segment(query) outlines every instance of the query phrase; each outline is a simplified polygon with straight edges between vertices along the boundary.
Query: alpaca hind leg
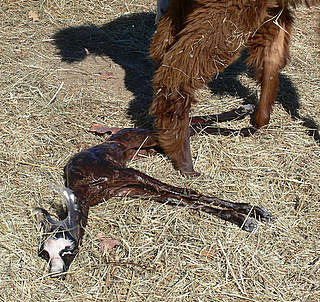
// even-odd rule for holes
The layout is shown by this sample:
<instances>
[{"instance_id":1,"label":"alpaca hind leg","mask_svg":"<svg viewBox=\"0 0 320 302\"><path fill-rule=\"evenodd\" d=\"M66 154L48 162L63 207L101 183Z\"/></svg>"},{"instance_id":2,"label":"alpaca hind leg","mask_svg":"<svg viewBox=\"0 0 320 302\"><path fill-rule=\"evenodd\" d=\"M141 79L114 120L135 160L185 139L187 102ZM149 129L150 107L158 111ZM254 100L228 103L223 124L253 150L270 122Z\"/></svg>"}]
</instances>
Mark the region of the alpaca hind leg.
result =
<instances>
[{"instance_id":1,"label":"alpaca hind leg","mask_svg":"<svg viewBox=\"0 0 320 302\"><path fill-rule=\"evenodd\" d=\"M265 126L269 123L272 106L276 100L279 83L279 70L285 66L289 55L289 44L292 27L293 19L290 11L286 9L282 11L274 11L274 19L266 22L250 40L248 44L250 52L250 56L248 60L249 64L256 68L257 78L261 85L261 94L255 116L255 121L254 126L258 128Z\"/></svg>"}]
</instances>

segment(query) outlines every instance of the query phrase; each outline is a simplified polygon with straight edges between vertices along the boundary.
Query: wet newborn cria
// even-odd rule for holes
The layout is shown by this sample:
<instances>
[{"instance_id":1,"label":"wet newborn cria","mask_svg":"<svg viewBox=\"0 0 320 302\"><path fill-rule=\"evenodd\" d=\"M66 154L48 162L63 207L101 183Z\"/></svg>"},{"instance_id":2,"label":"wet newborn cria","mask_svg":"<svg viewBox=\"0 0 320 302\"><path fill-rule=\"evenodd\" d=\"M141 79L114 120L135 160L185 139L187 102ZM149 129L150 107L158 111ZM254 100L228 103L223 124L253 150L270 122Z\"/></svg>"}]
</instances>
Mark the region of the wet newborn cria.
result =
<instances>
[{"instance_id":1,"label":"wet newborn cria","mask_svg":"<svg viewBox=\"0 0 320 302\"><path fill-rule=\"evenodd\" d=\"M205 212L235 224L244 230L251 232L258 226L255 219L268 223L271 219L271 213L262 207L252 206L246 203L236 203L200 194L195 191L166 184L137 170L126 167L126 161L138 154L146 154L158 147L158 140L154 131L142 129L122 129L110 137L105 143L92 147L73 156L65 167L65 178L67 188L60 189L67 202L68 214L67 218L61 221L54 221L46 210L40 208L36 211L42 213L46 218L43 222L47 235L40 248L39 255L46 259L50 265L50 272L63 277L69 266L78 252L78 248L87 223L89 208L113 197L129 196L139 198L152 199L158 202L173 206L185 207L189 209ZM195 133L196 126L191 133Z\"/></svg>"}]
</instances>

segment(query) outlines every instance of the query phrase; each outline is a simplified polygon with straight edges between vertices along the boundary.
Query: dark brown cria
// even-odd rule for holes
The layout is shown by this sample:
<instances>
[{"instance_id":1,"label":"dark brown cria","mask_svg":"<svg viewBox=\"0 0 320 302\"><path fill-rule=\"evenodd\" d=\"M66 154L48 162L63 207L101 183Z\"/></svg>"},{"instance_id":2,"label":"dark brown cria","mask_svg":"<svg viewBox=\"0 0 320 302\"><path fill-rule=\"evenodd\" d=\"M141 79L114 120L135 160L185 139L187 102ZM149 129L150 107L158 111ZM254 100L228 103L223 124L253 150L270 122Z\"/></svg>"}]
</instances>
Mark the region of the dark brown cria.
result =
<instances>
[{"instance_id":1,"label":"dark brown cria","mask_svg":"<svg viewBox=\"0 0 320 302\"><path fill-rule=\"evenodd\" d=\"M207 196L200 194L195 191L166 184L143 173L137 170L126 167L126 161L134 156L141 153L145 154L157 147L158 143L155 133L153 131L142 129L123 129L113 135L104 143L93 147L79 153L72 157L65 167L66 186L73 191L80 205L81 219L81 223L82 227L86 226L89 208L113 197L129 196L149 199L175 206L184 206L192 209L206 212L233 223L247 231L252 231L257 224L249 217L254 217L262 221L266 222L271 219L271 214L262 208L249 205L245 203L234 203L214 197ZM220 206L228 210L214 208L211 206Z\"/></svg>"},{"instance_id":2,"label":"dark brown cria","mask_svg":"<svg viewBox=\"0 0 320 302\"><path fill-rule=\"evenodd\" d=\"M64 167L66 188L58 189L65 197L67 203L68 217L61 221L54 221L48 212L41 208L36 209L47 218L43 222L47 234L42 243L39 254L50 263L50 273L63 278L69 266L78 252L78 247L82 239L87 222L90 207L105 201L113 197L119 197L128 196L145 199L151 199L157 202L173 206L186 207L193 210L205 212L235 224L246 231L252 232L258 225L255 219L265 222L271 221L271 213L262 207L252 206L247 203L236 203L210 196L203 195L193 190L177 187L164 183L137 170L126 167L126 162L139 154L154 154L159 147L156 131L135 128L129 129L110 128L95 124L90 130L99 134L111 132L113 134L106 142L83 151L73 156ZM219 131L227 131L228 135L234 130L217 128L204 124L207 122L220 121L241 118L245 115L250 113L250 106L246 105L240 108L221 115L213 115L205 118L200 116L194 118L194 122L190 127L191 135L198 133L215 133Z\"/></svg>"}]
</instances>

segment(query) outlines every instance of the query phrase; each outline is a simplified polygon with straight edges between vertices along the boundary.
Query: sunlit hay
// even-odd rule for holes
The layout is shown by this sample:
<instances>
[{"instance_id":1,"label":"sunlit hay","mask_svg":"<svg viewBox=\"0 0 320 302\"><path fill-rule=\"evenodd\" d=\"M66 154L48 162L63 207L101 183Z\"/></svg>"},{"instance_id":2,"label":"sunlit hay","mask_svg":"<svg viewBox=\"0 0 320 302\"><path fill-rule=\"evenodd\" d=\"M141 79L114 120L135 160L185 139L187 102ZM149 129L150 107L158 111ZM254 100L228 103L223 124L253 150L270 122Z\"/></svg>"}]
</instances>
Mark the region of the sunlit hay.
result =
<instances>
[{"instance_id":1,"label":"sunlit hay","mask_svg":"<svg viewBox=\"0 0 320 302\"><path fill-rule=\"evenodd\" d=\"M319 51L316 36L319 15L312 14L307 10L298 10L292 47L292 61L282 73L281 82L282 88L279 100L283 103L294 102L297 94L300 105L298 116L291 118L280 103L275 105L269 128L248 138L218 135L210 136L196 135L191 140L195 168L202 173L198 178L186 179L173 169L170 161L163 155L142 158L129 164L165 182L197 190L205 194L266 207L273 212L274 220L270 225L260 224L256 232L249 234L230 224L205 214L201 214L184 208L179 209L149 201L127 198L116 198L91 209L88 227L78 256L75 260L65 281L49 278L47 264L36 255L40 240L35 219L30 215L33 206L40 206L57 215L62 213L62 198L48 187L53 183L63 184L63 167L72 154L89 146L102 142L103 138L95 136L87 131L93 122L119 127L135 126L136 122L127 111L131 104L139 117L143 111L138 106L150 97L150 64L136 57L148 54L146 37L151 37L155 15L143 14L155 9L156 1L18 1L1 1L2 23L0 30L1 65L0 90L1 105L0 116L0 197L0 301L239 301L318 301L320 290L319 235L320 231L319 198L320 153L319 144L308 132L304 119L308 117L318 125L320 113L319 94L320 90ZM62 60L52 38L61 29L88 24L95 30L124 15L128 18L112 27L112 39L116 41L113 52L91 53L80 61L69 63ZM217 95L207 88L198 92L201 102L194 109L194 114L218 113L238 107L247 95L257 100L255 82L249 74L245 73L240 62L236 67L222 74L212 83ZM98 235L101 231L122 243L104 255L100 251ZM249 117L242 121L225 123L220 126L237 129L249 125ZM97 79L102 70L113 72L115 78L104 81ZM39 21L33 22L27 15L33 9L39 16ZM141 20L131 18L134 13L140 14ZM121 47L126 47L120 57Z\"/></svg>"}]
</instances>

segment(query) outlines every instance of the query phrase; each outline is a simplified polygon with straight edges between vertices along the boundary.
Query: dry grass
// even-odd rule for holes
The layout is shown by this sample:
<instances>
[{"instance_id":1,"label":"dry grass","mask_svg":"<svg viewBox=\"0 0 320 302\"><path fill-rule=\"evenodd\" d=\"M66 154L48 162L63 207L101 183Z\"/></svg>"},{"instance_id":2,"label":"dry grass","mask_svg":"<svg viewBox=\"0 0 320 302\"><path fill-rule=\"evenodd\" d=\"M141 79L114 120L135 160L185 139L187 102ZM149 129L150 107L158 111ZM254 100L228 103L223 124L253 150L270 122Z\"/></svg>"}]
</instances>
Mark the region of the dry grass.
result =
<instances>
[{"instance_id":1,"label":"dry grass","mask_svg":"<svg viewBox=\"0 0 320 302\"><path fill-rule=\"evenodd\" d=\"M87 230L81 250L65 282L47 277L47 265L37 255L39 233L29 211L38 204L56 213L62 199L47 188L50 183L62 183L63 166L71 155L83 148L101 142L102 138L91 135L87 130L93 121L113 126L146 126L151 123L146 117L146 110L151 97L152 64L147 60L149 38L152 33L155 3L151 0L119 1L84 0L22 1L1 0L1 16L0 39L1 57L0 164L1 174L0 233L0 301L311 301L320 301L320 227L319 198L320 158L319 137L309 129L320 124L320 95L319 43L316 36L319 14L299 9L292 49L292 61L282 73L280 102L275 106L269 130L248 138L217 136L197 136L192 139L192 148L197 170L202 172L202 177L186 180L180 176L165 157L159 155L134 162L131 165L166 182L193 188L203 193L263 206L271 210L275 221L269 225L262 225L251 235L229 224L209 216L141 200L113 199L92 209ZM221 112L236 107L247 98L256 100L256 83L243 70L243 65L240 61L198 94L201 101L194 111L198 114ZM122 245L104 257L99 251L97 235L101 231L122 241ZM113 76L105 81L98 78L101 71L112 72ZM228 124L236 129L247 125L249 120ZM28 16L30 11L36 12L40 20L33 22ZM212 95L212 86L218 94Z\"/></svg>"}]
</instances>

